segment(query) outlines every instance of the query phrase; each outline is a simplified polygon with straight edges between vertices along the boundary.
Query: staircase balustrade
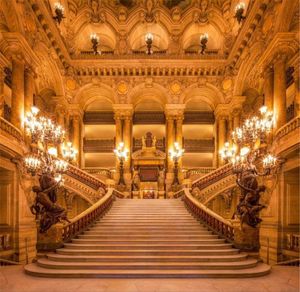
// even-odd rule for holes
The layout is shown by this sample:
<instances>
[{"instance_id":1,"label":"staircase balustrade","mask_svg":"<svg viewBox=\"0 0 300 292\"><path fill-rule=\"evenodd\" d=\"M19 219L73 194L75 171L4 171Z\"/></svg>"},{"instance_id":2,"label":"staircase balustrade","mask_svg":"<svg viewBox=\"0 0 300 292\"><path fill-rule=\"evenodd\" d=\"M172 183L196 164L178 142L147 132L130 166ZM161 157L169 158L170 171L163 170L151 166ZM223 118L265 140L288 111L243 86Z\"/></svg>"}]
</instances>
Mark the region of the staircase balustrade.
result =
<instances>
[{"instance_id":1,"label":"staircase balustrade","mask_svg":"<svg viewBox=\"0 0 300 292\"><path fill-rule=\"evenodd\" d=\"M202 204L198 201L190 194L188 189L184 189L184 195L183 200L188 210L198 219L206 225L216 233L222 237L226 238L230 242L234 242L235 228L231 221L225 219L220 216Z\"/></svg>"},{"instance_id":2,"label":"staircase balustrade","mask_svg":"<svg viewBox=\"0 0 300 292\"><path fill-rule=\"evenodd\" d=\"M113 189L109 189L106 195L97 202L80 214L71 220L71 222L63 227L62 238L63 242L69 241L84 230L97 219L103 216L111 207L114 200L114 194L113 196L114 191Z\"/></svg>"}]
</instances>

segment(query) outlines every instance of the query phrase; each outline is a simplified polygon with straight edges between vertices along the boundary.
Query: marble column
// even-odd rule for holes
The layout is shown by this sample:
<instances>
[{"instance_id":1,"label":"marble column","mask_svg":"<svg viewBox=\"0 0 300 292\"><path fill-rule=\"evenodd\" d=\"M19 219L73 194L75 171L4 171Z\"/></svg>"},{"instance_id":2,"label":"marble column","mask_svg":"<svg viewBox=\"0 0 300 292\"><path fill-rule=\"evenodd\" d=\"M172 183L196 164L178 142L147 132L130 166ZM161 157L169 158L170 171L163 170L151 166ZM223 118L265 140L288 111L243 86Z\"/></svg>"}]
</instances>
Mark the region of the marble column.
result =
<instances>
[{"instance_id":1,"label":"marble column","mask_svg":"<svg viewBox=\"0 0 300 292\"><path fill-rule=\"evenodd\" d=\"M274 104L275 126L275 130L276 130L283 126L286 122L286 56L284 55L278 55L275 60L274 63Z\"/></svg>"},{"instance_id":2,"label":"marble column","mask_svg":"<svg viewBox=\"0 0 300 292\"><path fill-rule=\"evenodd\" d=\"M128 155L127 159L124 164L124 168L125 172L130 172L131 170L130 165L131 167L131 157L132 151L131 147L132 135L132 117L130 116L126 116L124 120L124 129L123 133L124 141L125 148L128 149Z\"/></svg>"},{"instance_id":3,"label":"marble column","mask_svg":"<svg viewBox=\"0 0 300 292\"><path fill-rule=\"evenodd\" d=\"M123 137L122 122L123 124L121 117L119 115L115 115L114 120L115 118L116 134L116 148L119 144L119 143L123 141Z\"/></svg>"},{"instance_id":4,"label":"marble column","mask_svg":"<svg viewBox=\"0 0 300 292\"><path fill-rule=\"evenodd\" d=\"M267 106L267 107L269 111L273 111L273 107L274 91L274 71L272 67L268 66L265 70L264 75L264 85L263 89L264 93L264 105Z\"/></svg>"},{"instance_id":5,"label":"marble column","mask_svg":"<svg viewBox=\"0 0 300 292\"><path fill-rule=\"evenodd\" d=\"M74 115L72 119L73 127L73 147L78 150L78 154L76 158L76 162L78 166L80 161L81 161L80 156L81 151L80 144L81 146L80 129L80 118L78 115Z\"/></svg>"},{"instance_id":6,"label":"marble column","mask_svg":"<svg viewBox=\"0 0 300 292\"><path fill-rule=\"evenodd\" d=\"M0 68L0 117L4 118L4 106L5 102L4 95L4 77L5 75L3 71L3 68Z\"/></svg>"},{"instance_id":7,"label":"marble column","mask_svg":"<svg viewBox=\"0 0 300 292\"><path fill-rule=\"evenodd\" d=\"M18 58L13 58L12 61L12 93L11 116L11 123L16 127L21 130L23 130L24 105L24 65L23 61Z\"/></svg>"},{"instance_id":8,"label":"marble column","mask_svg":"<svg viewBox=\"0 0 300 292\"><path fill-rule=\"evenodd\" d=\"M27 67L25 70L24 75L24 113L30 112L33 105L34 84L34 73L31 68Z\"/></svg>"},{"instance_id":9,"label":"marble column","mask_svg":"<svg viewBox=\"0 0 300 292\"><path fill-rule=\"evenodd\" d=\"M220 116L218 119L218 155L220 151L223 148L226 141L226 117L224 116ZM219 166L223 165L224 163L224 162L219 156Z\"/></svg>"},{"instance_id":10,"label":"marble column","mask_svg":"<svg viewBox=\"0 0 300 292\"><path fill-rule=\"evenodd\" d=\"M169 156L169 150L173 148L174 146L174 117L172 116L168 116L166 117L167 127L166 131L167 141L167 147L166 151L168 164L168 172L171 173L173 172L173 164L174 164L172 160Z\"/></svg>"},{"instance_id":11,"label":"marble column","mask_svg":"<svg viewBox=\"0 0 300 292\"><path fill-rule=\"evenodd\" d=\"M240 127L240 126L241 110L237 109L236 108L233 112L233 131L236 128Z\"/></svg>"},{"instance_id":12,"label":"marble column","mask_svg":"<svg viewBox=\"0 0 300 292\"><path fill-rule=\"evenodd\" d=\"M56 110L56 121L58 125L62 127L62 129L66 131L67 132L65 128L65 118L64 120L65 113L64 109L59 105L57 109ZM62 156L62 150L61 146L58 146L58 154L61 158ZM67 139L65 135L65 139L67 142Z\"/></svg>"}]
</instances>

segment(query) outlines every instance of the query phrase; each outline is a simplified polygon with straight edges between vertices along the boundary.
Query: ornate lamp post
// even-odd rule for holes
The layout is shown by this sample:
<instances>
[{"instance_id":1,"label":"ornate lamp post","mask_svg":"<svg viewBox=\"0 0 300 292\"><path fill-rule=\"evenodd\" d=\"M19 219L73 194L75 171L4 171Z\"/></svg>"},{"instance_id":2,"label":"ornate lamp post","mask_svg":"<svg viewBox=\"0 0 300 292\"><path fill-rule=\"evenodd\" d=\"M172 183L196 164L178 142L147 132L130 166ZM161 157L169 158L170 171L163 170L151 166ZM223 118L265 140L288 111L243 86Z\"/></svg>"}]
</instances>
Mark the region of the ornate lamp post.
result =
<instances>
[{"instance_id":1,"label":"ornate lamp post","mask_svg":"<svg viewBox=\"0 0 300 292\"><path fill-rule=\"evenodd\" d=\"M124 175L124 161L127 159L128 151L125 147L124 142L120 142L116 149L114 149L114 152L118 159L119 159L120 163L120 175L118 185L123 186L125 186Z\"/></svg>"},{"instance_id":2,"label":"ornate lamp post","mask_svg":"<svg viewBox=\"0 0 300 292\"><path fill-rule=\"evenodd\" d=\"M205 33L201 35L200 38L200 49L201 47L200 53L203 54L204 54L205 51L207 47L208 37L208 33Z\"/></svg>"},{"instance_id":3,"label":"ornate lamp post","mask_svg":"<svg viewBox=\"0 0 300 292\"><path fill-rule=\"evenodd\" d=\"M256 227L262 220L258 217L259 211L265 207L259 203L260 193L264 192L266 188L264 185L259 185L258 180L259 176L263 177L269 175L278 168L278 160L273 154L269 152L265 143L268 135L272 130L274 122L273 112L272 114L264 105L260 110L260 114L246 119L241 127L235 129L232 133L233 142L239 147L239 154L236 147L230 148L228 142L225 143L224 147L220 152L221 157L228 162L232 163L233 171L236 176L236 181L241 190L240 200L237 207L236 213L241 221L241 225L246 222L249 226ZM259 168L262 170L260 173Z\"/></svg>"},{"instance_id":4,"label":"ornate lamp post","mask_svg":"<svg viewBox=\"0 0 300 292\"><path fill-rule=\"evenodd\" d=\"M154 37L152 33L151 34L150 32L145 35L145 40L147 47L146 54L151 55L153 53L152 46Z\"/></svg>"},{"instance_id":5,"label":"ornate lamp post","mask_svg":"<svg viewBox=\"0 0 300 292\"><path fill-rule=\"evenodd\" d=\"M93 33L90 35L90 39L92 44L92 48L95 55L100 54L101 54L101 51L99 50L98 49L99 42L100 40L99 36L95 33Z\"/></svg>"},{"instance_id":6,"label":"ornate lamp post","mask_svg":"<svg viewBox=\"0 0 300 292\"><path fill-rule=\"evenodd\" d=\"M184 150L185 149L180 148L179 143L177 142L174 143L174 148L169 150L169 154L171 158L174 162L174 175L173 186L175 186L179 185L178 172L178 160L183 156Z\"/></svg>"},{"instance_id":7,"label":"ornate lamp post","mask_svg":"<svg viewBox=\"0 0 300 292\"><path fill-rule=\"evenodd\" d=\"M64 14L64 8L62 4L58 2L57 1L54 5L55 17L54 15L53 19L58 22L59 25L64 17L65 19Z\"/></svg>"},{"instance_id":8,"label":"ornate lamp post","mask_svg":"<svg viewBox=\"0 0 300 292\"><path fill-rule=\"evenodd\" d=\"M237 20L240 25L240 22L246 18L243 14L244 14L245 8L245 3L241 2L237 4L235 8L235 16L234 16Z\"/></svg>"},{"instance_id":9,"label":"ornate lamp post","mask_svg":"<svg viewBox=\"0 0 300 292\"><path fill-rule=\"evenodd\" d=\"M51 119L45 117L40 115L39 111L36 107L32 107L31 112L27 113L24 121L26 134L31 136L31 152L24 157L24 165L27 171L33 175L39 175L39 186L34 186L33 190L36 194L35 204L31 208L32 213L40 220L40 232L45 232L54 224L62 220L67 220L65 209L56 204L57 199L56 192L60 182L62 181L62 174L68 170L68 162L57 157L57 148L63 141L65 132L61 127L53 123Z\"/></svg>"}]
</instances>

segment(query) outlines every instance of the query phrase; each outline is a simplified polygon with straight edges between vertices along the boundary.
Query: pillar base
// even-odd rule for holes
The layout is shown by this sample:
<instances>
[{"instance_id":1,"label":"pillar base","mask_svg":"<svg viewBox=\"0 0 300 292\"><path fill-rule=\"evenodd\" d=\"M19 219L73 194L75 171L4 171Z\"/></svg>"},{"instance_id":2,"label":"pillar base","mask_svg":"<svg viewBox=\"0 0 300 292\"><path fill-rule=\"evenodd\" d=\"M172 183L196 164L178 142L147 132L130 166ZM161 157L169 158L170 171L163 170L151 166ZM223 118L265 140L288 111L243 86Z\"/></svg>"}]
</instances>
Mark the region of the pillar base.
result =
<instances>
[{"instance_id":1,"label":"pillar base","mask_svg":"<svg viewBox=\"0 0 300 292\"><path fill-rule=\"evenodd\" d=\"M63 224L59 223L49 227L51 228L44 233L38 233L37 247L38 251L53 251L57 249L63 247L62 233L63 229Z\"/></svg>"},{"instance_id":2,"label":"pillar base","mask_svg":"<svg viewBox=\"0 0 300 292\"><path fill-rule=\"evenodd\" d=\"M239 221L235 221L233 222L234 230L234 246L244 251L258 251L259 249L259 228L254 228L244 223L242 227L242 229Z\"/></svg>"}]
</instances>

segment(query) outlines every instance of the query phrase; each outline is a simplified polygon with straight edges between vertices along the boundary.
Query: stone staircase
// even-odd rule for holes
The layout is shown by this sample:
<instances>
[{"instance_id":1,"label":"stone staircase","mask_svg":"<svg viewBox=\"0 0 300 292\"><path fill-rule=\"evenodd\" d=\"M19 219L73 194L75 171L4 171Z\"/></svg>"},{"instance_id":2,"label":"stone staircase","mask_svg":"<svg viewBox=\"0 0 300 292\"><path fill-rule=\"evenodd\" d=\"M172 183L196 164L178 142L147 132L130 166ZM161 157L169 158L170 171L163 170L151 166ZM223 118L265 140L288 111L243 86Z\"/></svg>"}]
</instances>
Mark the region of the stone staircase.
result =
<instances>
[{"instance_id":1,"label":"stone staircase","mask_svg":"<svg viewBox=\"0 0 300 292\"><path fill-rule=\"evenodd\" d=\"M188 278L211 277L252 277L264 275L270 271L270 267L262 263L258 263L256 259L248 258L247 254L241 253L231 245L208 230L189 214L180 200L145 200L123 199L115 202L111 210L100 220L79 236L54 253L50 253L44 258L40 258L36 263L25 266L26 273L36 276L47 277L126 278Z\"/></svg>"}]
</instances>

